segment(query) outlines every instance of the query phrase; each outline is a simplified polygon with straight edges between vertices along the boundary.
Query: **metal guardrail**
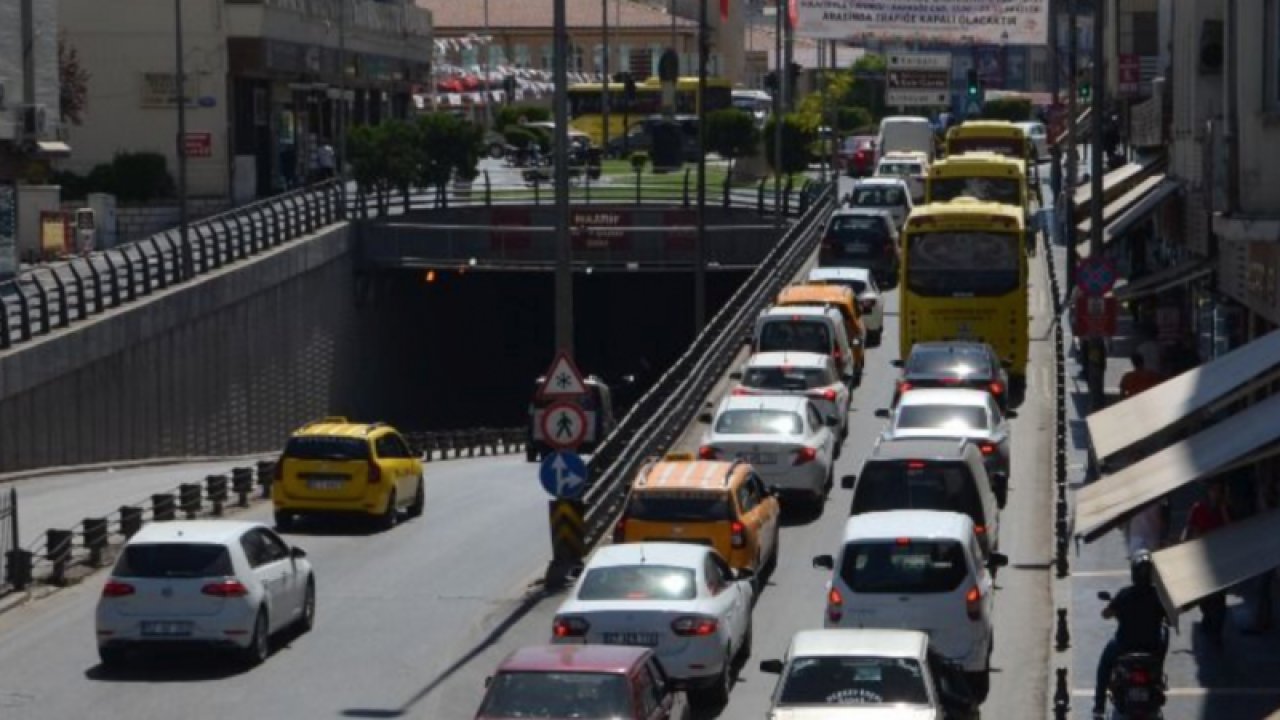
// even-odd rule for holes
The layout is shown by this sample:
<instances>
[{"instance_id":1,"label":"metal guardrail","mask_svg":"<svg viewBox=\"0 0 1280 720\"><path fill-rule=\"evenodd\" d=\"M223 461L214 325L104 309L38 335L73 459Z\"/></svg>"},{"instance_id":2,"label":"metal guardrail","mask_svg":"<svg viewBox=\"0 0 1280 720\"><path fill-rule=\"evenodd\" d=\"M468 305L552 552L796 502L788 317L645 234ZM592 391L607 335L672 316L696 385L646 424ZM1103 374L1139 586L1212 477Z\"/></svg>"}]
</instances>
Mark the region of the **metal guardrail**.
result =
<instances>
[{"instance_id":1,"label":"metal guardrail","mask_svg":"<svg viewBox=\"0 0 1280 720\"><path fill-rule=\"evenodd\" d=\"M403 433L407 442L420 453L424 461L430 461L516 453L524 451L528 433L527 427L492 429L484 428L450 431L410 431Z\"/></svg>"},{"instance_id":2,"label":"metal guardrail","mask_svg":"<svg viewBox=\"0 0 1280 720\"><path fill-rule=\"evenodd\" d=\"M11 551L19 549L19 525L18 506L16 489L10 488L9 493L0 493L0 596L12 586L10 575L10 563Z\"/></svg>"},{"instance_id":3,"label":"metal guardrail","mask_svg":"<svg viewBox=\"0 0 1280 720\"><path fill-rule=\"evenodd\" d=\"M587 507L584 532L587 547L597 544L604 536L627 497L633 477L643 463L670 447L694 418L709 393L743 345L758 314L773 301L777 293L801 267L817 246L823 224L833 207L836 193L834 185L812 185L799 221L792 226L695 339L686 352L644 394L598 448L588 465L589 485L583 498Z\"/></svg>"},{"instance_id":4,"label":"metal guardrail","mask_svg":"<svg viewBox=\"0 0 1280 720\"><path fill-rule=\"evenodd\" d=\"M336 181L328 181L207 217L188 226L189 253L185 252L177 228L164 231L137 242L33 268L17 278L0 284L0 350L9 348L182 283L299 238L346 217L341 188Z\"/></svg>"}]
</instances>

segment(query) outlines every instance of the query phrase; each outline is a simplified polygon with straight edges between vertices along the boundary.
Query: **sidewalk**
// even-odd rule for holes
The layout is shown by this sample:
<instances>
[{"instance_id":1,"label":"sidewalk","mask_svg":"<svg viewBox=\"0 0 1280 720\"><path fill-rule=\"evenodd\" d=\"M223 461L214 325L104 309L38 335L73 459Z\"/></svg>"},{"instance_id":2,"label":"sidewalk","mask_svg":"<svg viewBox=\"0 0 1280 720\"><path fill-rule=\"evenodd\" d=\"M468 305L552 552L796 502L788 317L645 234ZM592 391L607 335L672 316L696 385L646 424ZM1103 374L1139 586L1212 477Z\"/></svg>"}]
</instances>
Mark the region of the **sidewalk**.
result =
<instances>
[{"instance_id":1,"label":"sidewalk","mask_svg":"<svg viewBox=\"0 0 1280 720\"><path fill-rule=\"evenodd\" d=\"M1280 708L1280 627L1265 635L1249 636L1240 631L1253 623L1255 585L1246 583L1228 596L1228 621L1221 648L1199 630L1200 611L1193 609L1181 615L1173 631L1165 667L1169 689L1164 716L1170 719L1247 720L1263 718ZM1070 560L1070 650L1053 656L1052 665L1070 667L1072 719L1090 719L1097 660L1114 631L1114 622L1100 617L1104 603L1095 596L1102 590L1114 593L1129 584L1127 552L1122 532L1115 529L1092 543L1073 544ZM1088 392L1083 379L1078 378L1081 366L1069 353L1067 365L1067 452L1069 495L1074 504L1074 494L1086 481ZM1194 484L1173 494L1170 533L1175 540L1185 525L1188 507L1199 495L1200 489ZM1131 368L1127 355L1117 355L1118 346L1109 359L1105 379L1108 398L1116 402L1120 377ZM1054 255L1060 269L1066 264L1064 248L1054 247ZM1070 330L1067 326L1067 347L1071 348Z\"/></svg>"}]
</instances>

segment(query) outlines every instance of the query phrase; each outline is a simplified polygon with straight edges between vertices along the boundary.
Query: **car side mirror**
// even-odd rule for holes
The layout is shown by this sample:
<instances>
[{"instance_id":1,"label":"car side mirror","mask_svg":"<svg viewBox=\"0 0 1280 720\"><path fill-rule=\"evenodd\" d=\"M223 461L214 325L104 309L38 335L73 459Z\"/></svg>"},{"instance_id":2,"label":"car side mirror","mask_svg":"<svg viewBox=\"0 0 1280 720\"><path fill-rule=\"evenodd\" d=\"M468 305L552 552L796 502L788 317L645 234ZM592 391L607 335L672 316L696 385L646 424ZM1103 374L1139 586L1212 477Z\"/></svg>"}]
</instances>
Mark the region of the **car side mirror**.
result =
<instances>
[{"instance_id":1,"label":"car side mirror","mask_svg":"<svg viewBox=\"0 0 1280 720\"><path fill-rule=\"evenodd\" d=\"M834 559L832 555L819 555L812 558L812 567L819 569L834 570Z\"/></svg>"},{"instance_id":2,"label":"car side mirror","mask_svg":"<svg viewBox=\"0 0 1280 720\"><path fill-rule=\"evenodd\" d=\"M729 379L736 381L741 381L743 377L743 373L740 371L734 371L729 374Z\"/></svg>"},{"instance_id":3,"label":"car side mirror","mask_svg":"<svg viewBox=\"0 0 1280 720\"><path fill-rule=\"evenodd\" d=\"M841 481L841 487L844 489L853 489L856 482L856 475L852 474L842 476Z\"/></svg>"},{"instance_id":4,"label":"car side mirror","mask_svg":"<svg viewBox=\"0 0 1280 720\"><path fill-rule=\"evenodd\" d=\"M1004 414L1006 419L1014 419L1018 417L1018 412L1014 410L1007 410Z\"/></svg>"},{"instance_id":5,"label":"car side mirror","mask_svg":"<svg viewBox=\"0 0 1280 720\"><path fill-rule=\"evenodd\" d=\"M1006 555L999 553L992 553L987 562L987 567L990 569L996 569L1006 567L1009 561Z\"/></svg>"},{"instance_id":6,"label":"car side mirror","mask_svg":"<svg viewBox=\"0 0 1280 720\"><path fill-rule=\"evenodd\" d=\"M900 359L894 359L889 362L894 367L899 368L903 368L903 361Z\"/></svg>"},{"instance_id":7,"label":"car side mirror","mask_svg":"<svg viewBox=\"0 0 1280 720\"><path fill-rule=\"evenodd\" d=\"M739 568L734 573L733 577L735 581L749 581L755 578L756 572L749 568Z\"/></svg>"},{"instance_id":8,"label":"car side mirror","mask_svg":"<svg viewBox=\"0 0 1280 720\"><path fill-rule=\"evenodd\" d=\"M835 416L827 416L825 419L825 425L828 427L838 427L840 424L840 419Z\"/></svg>"},{"instance_id":9,"label":"car side mirror","mask_svg":"<svg viewBox=\"0 0 1280 720\"><path fill-rule=\"evenodd\" d=\"M877 408L874 413L875 417L885 419L890 419L890 410L886 408Z\"/></svg>"},{"instance_id":10,"label":"car side mirror","mask_svg":"<svg viewBox=\"0 0 1280 720\"><path fill-rule=\"evenodd\" d=\"M1113 597L1111 593L1107 591L1099 591L1097 594L1098 599L1109 602L1111 601Z\"/></svg>"},{"instance_id":11,"label":"car side mirror","mask_svg":"<svg viewBox=\"0 0 1280 720\"><path fill-rule=\"evenodd\" d=\"M290 548L290 557L295 559L306 558L308 553L300 547L294 546Z\"/></svg>"},{"instance_id":12,"label":"car side mirror","mask_svg":"<svg viewBox=\"0 0 1280 720\"><path fill-rule=\"evenodd\" d=\"M771 659L769 660L764 660L759 663L759 668L761 672L773 674L781 674L784 668L784 665L782 661L777 659Z\"/></svg>"}]
</instances>

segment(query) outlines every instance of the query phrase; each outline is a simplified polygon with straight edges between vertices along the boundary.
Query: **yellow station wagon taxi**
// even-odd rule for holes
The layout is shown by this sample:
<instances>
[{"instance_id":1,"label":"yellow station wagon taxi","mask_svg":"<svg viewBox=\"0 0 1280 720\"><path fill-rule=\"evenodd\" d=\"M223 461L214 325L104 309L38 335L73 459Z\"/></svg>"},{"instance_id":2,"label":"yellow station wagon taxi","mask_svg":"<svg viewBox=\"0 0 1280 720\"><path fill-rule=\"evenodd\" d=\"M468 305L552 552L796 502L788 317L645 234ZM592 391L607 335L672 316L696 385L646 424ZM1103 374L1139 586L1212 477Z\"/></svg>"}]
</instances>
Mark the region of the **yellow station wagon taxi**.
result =
<instances>
[{"instance_id":1,"label":"yellow station wagon taxi","mask_svg":"<svg viewBox=\"0 0 1280 720\"><path fill-rule=\"evenodd\" d=\"M314 514L361 514L374 517L383 528L394 527L402 509L412 518L422 514L425 500L422 462L396 430L383 423L353 423L342 417L331 417L304 425L292 435L276 465L272 493L276 527L288 531L299 516Z\"/></svg>"},{"instance_id":2,"label":"yellow station wagon taxi","mask_svg":"<svg viewBox=\"0 0 1280 720\"><path fill-rule=\"evenodd\" d=\"M614 542L689 542L713 546L734 568L748 568L759 574L764 567L772 568L777 558L780 506L774 494L767 489L748 463L694 460L691 454L675 454L642 467L633 485L630 499L615 529Z\"/></svg>"}]
</instances>

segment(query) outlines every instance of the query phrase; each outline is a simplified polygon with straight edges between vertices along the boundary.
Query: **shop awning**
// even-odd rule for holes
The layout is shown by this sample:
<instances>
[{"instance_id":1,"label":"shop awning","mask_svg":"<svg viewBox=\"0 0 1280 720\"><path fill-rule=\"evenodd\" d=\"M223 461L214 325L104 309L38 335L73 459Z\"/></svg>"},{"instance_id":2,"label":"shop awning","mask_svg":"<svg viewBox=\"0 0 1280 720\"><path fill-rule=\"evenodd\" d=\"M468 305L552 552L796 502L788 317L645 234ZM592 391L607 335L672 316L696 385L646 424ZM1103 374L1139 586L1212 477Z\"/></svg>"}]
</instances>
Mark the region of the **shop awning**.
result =
<instances>
[{"instance_id":1,"label":"shop awning","mask_svg":"<svg viewBox=\"0 0 1280 720\"><path fill-rule=\"evenodd\" d=\"M1164 291L1174 287L1192 282L1211 275L1214 268L1214 260L1207 258L1193 258L1164 269L1131 283L1116 288L1113 294L1118 301L1134 300Z\"/></svg>"},{"instance_id":2,"label":"shop awning","mask_svg":"<svg viewBox=\"0 0 1280 720\"><path fill-rule=\"evenodd\" d=\"M1131 162L1104 174L1103 183L1104 198L1118 186L1132 187L1156 170L1157 163L1164 162L1157 157L1147 157ZM1089 215L1089 205L1091 197L1092 183L1087 181L1075 189L1075 213L1077 222L1087 222ZM1104 221L1127 206L1127 204L1121 204L1122 197L1104 207ZM1139 197L1135 196L1128 203L1136 202Z\"/></svg>"},{"instance_id":3,"label":"shop awning","mask_svg":"<svg viewBox=\"0 0 1280 720\"><path fill-rule=\"evenodd\" d=\"M1280 565L1280 510L1273 510L1224 527L1200 538L1153 553L1156 586L1170 618L1176 618L1178 612L1201 599Z\"/></svg>"},{"instance_id":4,"label":"shop awning","mask_svg":"<svg viewBox=\"0 0 1280 720\"><path fill-rule=\"evenodd\" d=\"M1264 380L1280 370L1280 329L1265 335L1205 364L1169 379L1147 391L1089 415L1087 421L1092 450L1096 459L1100 462L1150 436L1165 430L1188 417L1225 399L1249 384Z\"/></svg>"},{"instance_id":5,"label":"shop awning","mask_svg":"<svg viewBox=\"0 0 1280 720\"><path fill-rule=\"evenodd\" d=\"M1259 454L1280 438L1280 393L1251 406L1192 436L1082 488L1078 494L1074 533L1092 542L1130 512L1187 484L1217 474Z\"/></svg>"}]
</instances>

